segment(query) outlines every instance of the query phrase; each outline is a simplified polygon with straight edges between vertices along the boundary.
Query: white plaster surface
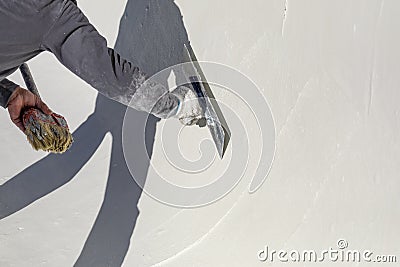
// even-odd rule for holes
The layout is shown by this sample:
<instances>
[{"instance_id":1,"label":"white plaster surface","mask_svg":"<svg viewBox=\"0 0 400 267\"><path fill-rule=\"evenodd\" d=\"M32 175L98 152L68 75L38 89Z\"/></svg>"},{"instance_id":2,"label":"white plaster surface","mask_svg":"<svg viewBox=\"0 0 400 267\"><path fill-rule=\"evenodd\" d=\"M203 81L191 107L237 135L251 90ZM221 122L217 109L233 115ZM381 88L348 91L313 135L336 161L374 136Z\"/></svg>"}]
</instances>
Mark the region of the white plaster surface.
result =
<instances>
[{"instance_id":1,"label":"white plaster surface","mask_svg":"<svg viewBox=\"0 0 400 267\"><path fill-rule=\"evenodd\" d=\"M197 209L179 209L162 204L143 193L137 203L130 203L131 185L118 184L118 166L109 164L116 137L108 133L86 164L64 185L0 220L0 266L107 266L144 266L288 266L292 263L260 262L256 254L267 245L272 249L323 250L335 247L339 238L347 239L350 249L371 250L376 254L393 255L400 261L400 181L399 177L400 143L400 77L399 0L339 0L335 1L319 0L296 1L292 0L262 0L240 1L233 0L201 1L177 0L190 41L199 59L227 64L243 72L257 84L268 101L275 119L277 149L272 169L265 183L255 194L249 194L247 188L257 166L259 133L251 130L247 136L232 137L249 139L250 145L249 164L242 181L229 195L217 203ZM46 54L34 59L30 64L44 99L53 109L67 117L74 132L94 110L96 92L59 65L51 55ZM0 189L27 168L47 155L32 151L21 134L9 121L4 110L0 115L1 146ZM120 20L128 1L110 1L78 0L81 7L112 46L115 42ZM192 178L186 174L177 174L169 170L162 153L160 122L155 137L152 165L183 183L190 179L202 179L201 174ZM185 156L194 160L199 157L198 144L192 140L207 136L206 129L185 129L180 145ZM249 111L235 97L216 91L217 98L224 97L223 102L234 107L249 129L255 127ZM51 165L53 176L58 177L68 172L68 164L61 162ZM360 263L334 263L338 266L397 266L398 264ZM115 195L126 196L127 201L122 204L109 199ZM110 168L117 169L112 188L108 179ZM213 172L223 171L226 164L216 161ZM131 216L122 215L139 209L136 224ZM157 10L157 1L149 1L150 11ZM169 17L160 9L150 15ZM100 210L109 204L116 214ZM317 266L333 266L333 262L325 261ZM318 264L296 263L295 266L312 266ZM82 139L90 142L91 136L82 135ZM208 173L202 178L208 181L212 178ZM147 180L154 175L150 170ZM230 146L229 154L236 149Z\"/></svg>"}]
</instances>

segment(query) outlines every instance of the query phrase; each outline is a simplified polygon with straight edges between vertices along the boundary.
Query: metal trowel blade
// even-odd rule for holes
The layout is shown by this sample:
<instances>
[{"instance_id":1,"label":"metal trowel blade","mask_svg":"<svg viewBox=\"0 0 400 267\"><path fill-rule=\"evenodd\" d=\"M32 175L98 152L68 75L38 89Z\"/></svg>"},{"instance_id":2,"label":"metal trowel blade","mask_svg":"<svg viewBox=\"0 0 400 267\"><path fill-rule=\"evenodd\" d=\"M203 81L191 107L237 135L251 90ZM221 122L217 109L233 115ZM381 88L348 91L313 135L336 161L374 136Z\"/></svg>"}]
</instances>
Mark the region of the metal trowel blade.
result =
<instances>
[{"instance_id":1,"label":"metal trowel blade","mask_svg":"<svg viewBox=\"0 0 400 267\"><path fill-rule=\"evenodd\" d=\"M230 138L230 132L227 123L207 81L199 63L198 62L193 50L190 45L184 45L184 53L187 60L191 64L185 64L185 70L184 68L185 75L198 97L206 123L220 157L222 159L226 151Z\"/></svg>"}]
</instances>

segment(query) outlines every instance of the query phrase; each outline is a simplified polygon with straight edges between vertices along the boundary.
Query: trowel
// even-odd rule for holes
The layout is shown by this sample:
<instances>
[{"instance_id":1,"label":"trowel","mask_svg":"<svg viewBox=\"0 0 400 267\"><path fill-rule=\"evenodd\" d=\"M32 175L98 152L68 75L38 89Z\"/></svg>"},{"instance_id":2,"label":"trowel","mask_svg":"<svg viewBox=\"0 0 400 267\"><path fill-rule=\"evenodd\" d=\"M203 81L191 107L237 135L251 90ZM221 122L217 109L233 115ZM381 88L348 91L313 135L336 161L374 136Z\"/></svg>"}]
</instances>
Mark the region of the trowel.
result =
<instances>
[{"instance_id":1,"label":"trowel","mask_svg":"<svg viewBox=\"0 0 400 267\"><path fill-rule=\"evenodd\" d=\"M231 133L220 108L208 83L200 65L190 44L184 44L184 55L188 64L184 64L183 70L188 83L197 95L202 109L204 120L202 120L197 124L201 127L208 127L220 158L222 159L225 153L230 140Z\"/></svg>"}]
</instances>

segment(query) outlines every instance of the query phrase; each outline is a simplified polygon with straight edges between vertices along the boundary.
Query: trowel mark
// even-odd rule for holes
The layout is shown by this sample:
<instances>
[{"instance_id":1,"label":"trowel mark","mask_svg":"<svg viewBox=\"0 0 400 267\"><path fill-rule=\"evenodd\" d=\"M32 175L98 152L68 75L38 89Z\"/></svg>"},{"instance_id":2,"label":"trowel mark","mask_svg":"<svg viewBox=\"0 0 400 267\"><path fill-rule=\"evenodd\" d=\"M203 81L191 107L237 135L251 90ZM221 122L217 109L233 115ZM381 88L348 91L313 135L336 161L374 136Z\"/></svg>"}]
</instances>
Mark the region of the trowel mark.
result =
<instances>
[{"instance_id":1,"label":"trowel mark","mask_svg":"<svg viewBox=\"0 0 400 267\"><path fill-rule=\"evenodd\" d=\"M376 61L377 61L376 57L377 41L378 41L377 37L378 29L384 6L384 0L382 0L380 4L380 8L378 17L375 24L374 39L374 43L372 51L372 57L371 55L372 60L372 64L370 72L369 83L368 97L367 110L367 115L369 115L371 111L371 107L373 103L374 89L375 70L376 66Z\"/></svg>"},{"instance_id":2,"label":"trowel mark","mask_svg":"<svg viewBox=\"0 0 400 267\"><path fill-rule=\"evenodd\" d=\"M288 9L288 0L285 0L284 5L284 11L282 25L281 34L283 38L284 35L285 26L286 22Z\"/></svg>"},{"instance_id":3,"label":"trowel mark","mask_svg":"<svg viewBox=\"0 0 400 267\"><path fill-rule=\"evenodd\" d=\"M225 220L231 213L234 209L240 202L242 198L246 195L246 190L244 190L239 196L235 202L231 207L219 221L212 227L201 237L193 243L189 245L183 249L179 252L172 256L159 262L159 263L152 265L152 267L161 266L172 262L181 256L199 245L211 235Z\"/></svg>"},{"instance_id":4,"label":"trowel mark","mask_svg":"<svg viewBox=\"0 0 400 267\"><path fill-rule=\"evenodd\" d=\"M368 97L367 112L368 116L370 113L370 112L373 100L374 86L374 78L375 74L374 67L375 63L374 63L371 71L369 85Z\"/></svg>"}]
</instances>

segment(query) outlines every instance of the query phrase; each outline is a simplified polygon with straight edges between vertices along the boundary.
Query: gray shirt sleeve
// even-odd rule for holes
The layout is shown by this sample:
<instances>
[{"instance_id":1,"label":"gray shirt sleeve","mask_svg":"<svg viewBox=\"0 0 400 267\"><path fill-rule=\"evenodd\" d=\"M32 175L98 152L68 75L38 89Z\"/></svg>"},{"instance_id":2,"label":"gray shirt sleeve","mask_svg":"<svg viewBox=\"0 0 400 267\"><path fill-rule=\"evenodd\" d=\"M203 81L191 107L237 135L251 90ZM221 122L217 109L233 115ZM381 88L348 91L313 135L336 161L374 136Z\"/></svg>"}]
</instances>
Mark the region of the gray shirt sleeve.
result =
<instances>
[{"instance_id":1,"label":"gray shirt sleeve","mask_svg":"<svg viewBox=\"0 0 400 267\"><path fill-rule=\"evenodd\" d=\"M168 89L157 83L146 81L146 75L137 67L120 56L117 52L112 49L107 47L106 39L100 35L93 25L89 21L77 6L68 0L63 7L55 23L44 37L42 47L42 49L52 52L62 64L108 98L115 100L121 103L139 110L151 113L161 118L165 118L169 117L178 105L179 101L177 97L169 93Z\"/></svg>"},{"instance_id":2,"label":"gray shirt sleeve","mask_svg":"<svg viewBox=\"0 0 400 267\"><path fill-rule=\"evenodd\" d=\"M7 107L8 101L10 97L15 90L18 86L18 85L12 82L7 79L2 79L4 80L0 81L0 106L4 107L5 108Z\"/></svg>"}]
</instances>

